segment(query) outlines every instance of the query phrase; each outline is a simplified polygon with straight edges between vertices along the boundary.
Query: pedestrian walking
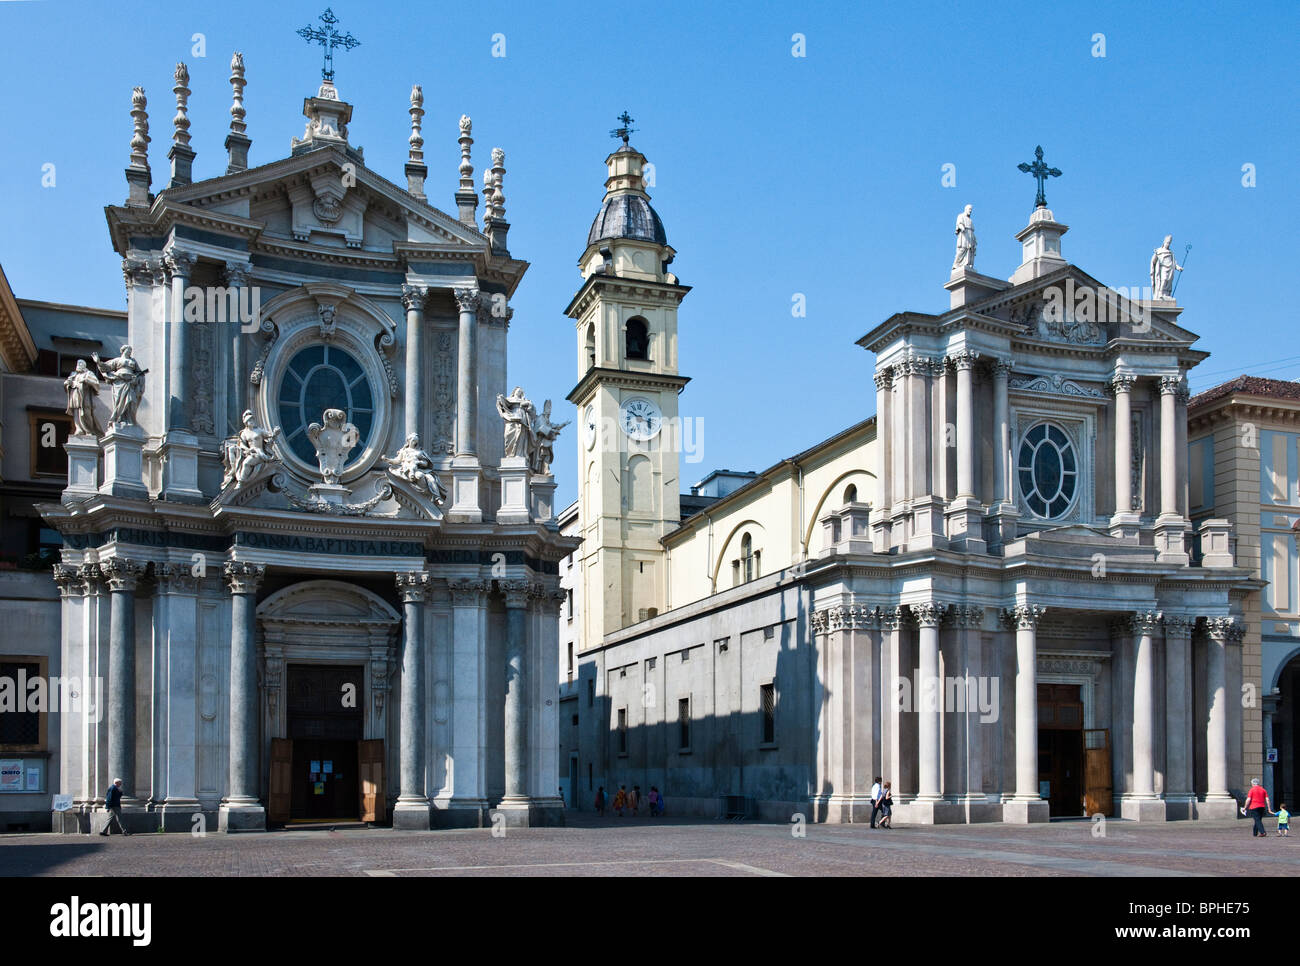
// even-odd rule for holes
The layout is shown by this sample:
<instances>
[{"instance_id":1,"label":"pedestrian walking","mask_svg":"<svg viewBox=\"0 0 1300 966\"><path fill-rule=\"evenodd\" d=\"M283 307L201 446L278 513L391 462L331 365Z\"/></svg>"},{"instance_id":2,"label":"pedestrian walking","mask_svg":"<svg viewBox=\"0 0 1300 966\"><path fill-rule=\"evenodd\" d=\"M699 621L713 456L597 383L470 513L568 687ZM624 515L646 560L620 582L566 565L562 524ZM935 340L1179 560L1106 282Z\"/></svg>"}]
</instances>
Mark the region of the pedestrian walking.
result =
<instances>
[{"instance_id":1,"label":"pedestrian walking","mask_svg":"<svg viewBox=\"0 0 1300 966\"><path fill-rule=\"evenodd\" d=\"M872 809L870 821L870 827L873 829L877 828L877 820L882 810L881 805L883 797L883 790L881 776L876 776L871 787L870 794Z\"/></svg>"},{"instance_id":2,"label":"pedestrian walking","mask_svg":"<svg viewBox=\"0 0 1300 966\"><path fill-rule=\"evenodd\" d=\"M627 794L624 786L620 785L619 789L615 794L613 802L613 808L618 817L623 817L624 810L627 806Z\"/></svg>"},{"instance_id":3,"label":"pedestrian walking","mask_svg":"<svg viewBox=\"0 0 1300 966\"><path fill-rule=\"evenodd\" d=\"M1289 813L1284 803L1280 802L1276 813L1278 818L1277 829L1279 836L1289 837Z\"/></svg>"},{"instance_id":4,"label":"pedestrian walking","mask_svg":"<svg viewBox=\"0 0 1300 966\"><path fill-rule=\"evenodd\" d=\"M1252 837L1259 836L1266 837L1266 832L1263 825L1263 817L1270 812L1267 792L1260 783L1259 779L1252 779L1250 788L1246 796L1245 803L1240 812L1244 815L1249 813L1253 819Z\"/></svg>"},{"instance_id":5,"label":"pedestrian walking","mask_svg":"<svg viewBox=\"0 0 1300 966\"><path fill-rule=\"evenodd\" d=\"M130 835L125 826L122 813L121 802L123 795L123 779L117 778L110 786L105 795L106 808L109 813L109 818L105 827L99 834L107 837L115 824L119 833L123 835Z\"/></svg>"},{"instance_id":6,"label":"pedestrian walking","mask_svg":"<svg viewBox=\"0 0 1300 966\"><path fill-rule=\"evenodd\" d=\"M883 813L879 827L885 829L892 829L892 787L890 781L885 781L882 788L881 809Z\"/></svg>"},{"instance_id":7,"label":"pedestrian walking","mask_svg":"<svg viewBox=\"0 0 1300 966\"><path fill-rule=\"evenodd\" d=\"M660 796L656 786L651 786L650 790L647 797L647 801L650 814L653 817L657 817L659 813Z\"/></svg>"},{"instance_id":8,"label":"pedestrian walking","mask_svg":"<svg viewBox=\"0 0 1300 966\"><path fill-rule=\"evenodd\" d=\"M606 796L603 786L600 786L597 791L593 803L595 810L599 816L603 816L606 805Z\"/></svg>"},{"instance_id":9,"label":"pedestrian walking","mask_svg":"<svg viewBox=\"0 0 1300 966\"><path fill-rule=\"evenodd\" d=\"M634 785L633 791L629 794L628 805L632 816L637 816L639 811L640 797L640 792L639 785Z\"/></svg>"}]
</instances>

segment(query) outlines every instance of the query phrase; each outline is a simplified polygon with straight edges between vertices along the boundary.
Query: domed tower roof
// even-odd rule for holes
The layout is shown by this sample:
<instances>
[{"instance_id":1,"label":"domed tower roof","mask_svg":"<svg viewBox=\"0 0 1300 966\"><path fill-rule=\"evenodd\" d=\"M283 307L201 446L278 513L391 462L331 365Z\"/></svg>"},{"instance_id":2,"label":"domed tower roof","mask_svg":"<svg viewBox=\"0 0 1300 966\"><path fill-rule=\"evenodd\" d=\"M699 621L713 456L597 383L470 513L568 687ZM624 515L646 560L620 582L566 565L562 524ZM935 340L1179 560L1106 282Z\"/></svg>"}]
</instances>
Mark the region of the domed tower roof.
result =
<instances>
[{"instance_id":1,"label":"domed tower roof","mask_svg":"<svg viewBox=\"0 0 1300 966\"><path fill-rule=\"evenodd\" d=\"M660 218L645 195L628 193L608 196L590 227L588 239L589 246L601 241L622 238L648 241L667 246L666 232Z\"/></svg>"}]
</instances>

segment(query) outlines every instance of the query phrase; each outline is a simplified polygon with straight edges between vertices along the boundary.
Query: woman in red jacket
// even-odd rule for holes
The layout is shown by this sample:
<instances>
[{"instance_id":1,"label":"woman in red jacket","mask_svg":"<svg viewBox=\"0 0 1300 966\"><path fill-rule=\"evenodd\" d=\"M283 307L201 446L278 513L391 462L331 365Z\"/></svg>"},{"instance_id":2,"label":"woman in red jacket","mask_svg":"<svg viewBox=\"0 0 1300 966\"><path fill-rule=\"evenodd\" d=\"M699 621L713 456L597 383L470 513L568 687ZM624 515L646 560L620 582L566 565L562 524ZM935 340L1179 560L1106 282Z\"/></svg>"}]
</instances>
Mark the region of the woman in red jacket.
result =
<instances>
[{"instance_id":1,"label":"woman in red jacket","mask_svg":"<svg viewBox=\"0 0 1300 966\"><path fill-rule=\"evenodd\" d=\"M1250 788L1246 797L1245 804L1241 810L1243 815L1248 813L1253 817L1254 823L1251 836L1267 836L1262 823L1263 817L1270 812L1268 794L1257 779L1252 779Z\"/></svg>"}]
</instances>

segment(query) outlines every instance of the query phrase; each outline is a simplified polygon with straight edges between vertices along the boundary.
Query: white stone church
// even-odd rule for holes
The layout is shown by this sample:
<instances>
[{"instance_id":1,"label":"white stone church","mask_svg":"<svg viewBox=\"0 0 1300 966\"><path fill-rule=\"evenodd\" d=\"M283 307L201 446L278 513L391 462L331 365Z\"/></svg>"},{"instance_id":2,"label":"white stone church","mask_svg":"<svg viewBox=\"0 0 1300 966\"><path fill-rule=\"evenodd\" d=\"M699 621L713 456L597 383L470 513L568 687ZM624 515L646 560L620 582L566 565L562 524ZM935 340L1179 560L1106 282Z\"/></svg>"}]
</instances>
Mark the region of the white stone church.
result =
<instances>
[{"instance_id":1,"label":"white stone church","mask_svg":"<svg viewBox=\"0 0 1300 966\"><path fill-rule=\"evenodd\" d=\"M976 272L970 207L958 222L958 251L939 311L900 311L862 336L864 377L874 377L877 414L758 473L716 473L682 494L678 308L689 291L667 269L675 254L641 180L645 158L627 144L608 158L607 194L578 262L583 281L570 306L578 361L579 497L561 516L562 531L583 541L560 569L568 600L558 622L567 665L561 675L560 768L569 801L589 809L596 789L661 790L671 812L867 822L873 778L890 781L900 822L1044 821L1050 816L1107 814L1143 821L1233 816L1243 782L1243 727L1260 712L1243 700L1243 638L1258 665L1258 635L1246 636L1243 600L1261 585L1234 563L1229 523L1213 517L1192 528L1188 509L1187 372L1205 359L1169 291L1174 265L1167 243L1151 259L1152 291L1124 294L1065 260L1060 242L1067 229L1045 204L1041 148L1038 199L1022 232L1022 261L1004 278Z\"/></svg>"},{"instance_id":2,"label":"white stone church","mask_svg":"<svg viewBox=\"0 0 1300 966\"><path fill-rule=\"evenodd\" d=\"M103 686L102 708L48 716L57 761L48 767L57 829L99 828L105 789L122 777L128 824L138 829L236 828L255 829L299 821L367 821L409 828L485 825L496 808L510 825L562 823L554 753L559 561L575 544L557 533L548 451L557 431L522 393L510 395L523 438L507 453L497 399L504 399L512 296L528 266L508 251L502 151L484 171L481 222L467 116L459 122L459 171L446 171L448 214L426 192L420 87L411 92L409 158L401 185L370 169L347 135L353 109L335 88L332 69L303 105L307 128L281 159L250 167L242 57L234 56L227 157L206 163L189 147L188 73L177 66L169 173L154 190L146 96L136 88L126 202L106 208L112 244L121 256L128 298L123 345L68 366L67 488L36 510L64 542L54 575L60 594L58 661L32 664Z\"/></svg>"}]
</instances>

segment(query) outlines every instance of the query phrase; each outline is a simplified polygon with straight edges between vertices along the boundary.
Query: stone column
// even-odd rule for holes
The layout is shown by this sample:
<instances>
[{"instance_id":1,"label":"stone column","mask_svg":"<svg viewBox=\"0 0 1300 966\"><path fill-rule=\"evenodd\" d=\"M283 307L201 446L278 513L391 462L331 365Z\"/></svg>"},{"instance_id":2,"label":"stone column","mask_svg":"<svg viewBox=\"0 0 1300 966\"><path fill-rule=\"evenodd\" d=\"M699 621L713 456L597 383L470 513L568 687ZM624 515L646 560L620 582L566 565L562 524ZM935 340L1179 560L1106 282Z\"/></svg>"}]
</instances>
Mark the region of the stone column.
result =
<instances>
[{"instance_id":1,"label":"stone column","mask_svg":"<svg viewBox=\"0 0 1300 966\"><path fill-rule=\"evenodd\" d=\"M1156 523L1155 541L1160 562L1183 566L1190 562L1189 555L1184 551L1185 525L1180 510L1180 490L1178 473L1179 457L1178 407L1177 400L1182 388L1182 379L1179 374L1160 378L1161 409L1160 422L1160 476L1161 484L1160 513Z\"/></svg>"},{"instance_id":2,"label":"stone column","mask_svg":"<svg viewBox=\"0 0 1300 966\"><path fill-rule=\"evenodd\" d=\"M399 796L393 810L393 828L428 830L430 826L430 808L425 779L426 770L425 693L424 605L430 581L429 575L421 572L396 573L396 585L403 602L403 640L401 656L401 713L399 742L400 772Z\"/></svg>"},{"instance_id":3,"label":"stone column","mask_svg":"<svg viewBox=\"0 0 1300 966\"><path fill-rule=\"evenodd\" d=\"M1165 792L1167 818L1192 818L1195 798L1192 789L1192 657L1190 644L1193 622L1185 616L1168 615L1164 617L1165 664L1166 746Z\"/></svg>"},{"instance_id":4,"label":"stone column","mask_svg":"<svg viewBox=\"0 0 1300 966\"><path fill-rule=\"evenodd\" d=\"M1115 510L1110 529L1113 536L1127 537L1136 536L1138 520L1132 506L1131 390L1135 381L1134 375L1116 374L1111 381L1111 389L1115 398L1114 412Z\"/></svg>"},{"instance_id":5,"label":"stone column","mask_svg":"<svg viewBox=\"0 0 1300 966\"><path fill-rule=\"evenodd\" d=\"M963 759L964 786L959 790L962 798L967 803L969 820L975 820L979 817L971 806L977 803L982 805L987 799L983 789L984 761L980 698L980 683L984 679L983 670L981 631L984 620L984 607L968 605L957 608L956 618L960 643L961 663L956 669L963 677L965 707L959 719L954 716L954 724L958 725Z\"/></svg>"},{"instance_id":6,"label":"stone column","mask_svg":"<svg viewBox=\"0 0 1300 966\"><path fill-rule=\"evenodd\" d=\"M1004 804L1004 821L1020 823L1048 821L1049 803L1040 797L1038 779L1038 734L1036 660L1036 626L1047 608L1030 604L1019 604L1006 614L1016 631L1016 706L1015 729L1016 767L1015 793Z\"/></svg>"},{"instance_id":7,"label":"stone column","mask_svg":"<svg viewBox=\"0 0 1300 966\"><path fill-rule=\"evenodd\" d=\"M428 295L427 286L403 284L401 300L406 311L405 374L405 432L407 436L421 433L420 421L424 410L422 379L423 370L424 308Z\"/></svg>"},{"instance_id":8,"label":"stone column","mask_svg":"<svg viewBox=\"0 0 1300 966\"><path fill-rule=\"evenodd\" d=\"M948 605L931 602L909 605L919 625L918 653L919 657L917 688L914 700L918 713L918 804L935 803L942 800L942 760L941 735L942 689L939 656L940 649L939 628L948 610Z\"/></svg>"},{"instance_id":9,"label":"stone column","mask_svg":"<svg viewBox=\"0 0 1300 966\"><path fill-rule=\"evenodd\" d=\"M1121 817L1141 821L1164 821L1166 804L1156 795L1154 782L1155 686L1155 634L1162 616L1156 612L1143 612L1133 615L1131 629L1134 640L1132 722L1132 774L1131 791L1121 799Z\"/></svg>"},{"instance_id":10,"label":"stone column","mask_svg":"<svg viewBox=\"0 0 1300 966\"><path fill-rule=\"evenodd\" d=\"M907 442L908 450L906 494L911 503L912 525L908 540L908 549L946 548L947 544L944 521L944 500L935 494L932 452L936 434L944 430L944 421L933 419L932 393L934 377L942 377L945 367L944 360L917 356L909 358L903 365L906 375L907 417Z\"/></svg>"},{"instance_id":11,"label":"stone column","mask_svg":"<svg viewBox=\"0 0 1300 966\"><path fill-rule=\"evenodd\" d=\"M219 810L220 831L264 830L266 826L265 810L258 800L259 774L259 706L256 635L256 594L266 570L264 566L237 561L225 563L224 574L232 594L232 625L230 659L229 788Z\"/></svg>"},{"instance_id":12,"label":"stone column","mask_svg":"<svg viewBox=\"0 0 1300 966\"><path fill-rule=\"evenodd\" d=\"M134 592L145 568L144 564L127 558L114 557L100 562L100 570L110 590L110 622L108 682L108 756L109 782L121 777L123 783L124 797L128 802L136 800L135 777L135 753L136 749L135 610Z\"/></svg>"},{"instance_id":13,"label":"stone column","mask_svg":"<svg viewBox=\"0 0 1300 966\"><path fill-rule=\"evenodd\" d=\"M447 582L452 601L452 718L451 727L452 795L445 818L447 825L480 827L487 823L486 770L487 698L485 674L486 663L486 582L478 579L452 579Z\"/></svg>"},{"instance_id":14,"label":"stone column","mask_svg":"<svg viewBox=\"0 0 1300 966\"><path fill-rule=\"evenodd\" d=\"M871 525L873 544L877 553L886 553L890 550L889 527L893 470L892 387L894 369L887 367L878 371L874 377L876 388L876 436L878 497L871 514Z\"/></svg>"},{"instance_id":15,"label":"stone column","mask_svg":"<svg viewBox=\"0 0 1300 966\"><path fill-rule=\"evenodd\" d=\"M501 581L506 607L505 688L504 715L504 795L501 806L507 813L507 824L527 825L528 789L528 723L527 611L529 596L535 592L526 580Z\"/></svg>"},{"instance_id":16,"label":"stone column","mask_svg":"<svg viewBox=\"0 0 1300 966\"><path fill-rule=\"evenodd\" d=\"M227 426L229 432L237 432L242 428L241 415L248 408L249 367L245 352L244 325L242 318L237 310L228 320L230 328L231 366L227 389L229 394ZM230 304L242 308L244 301L241 289L247 287L251 269L248 263L227 260L225 267L226 284L231 291ZM256 331L260 324L259 318L247 323L253 327L248 331ZM260 304L260 300L248 304Z\"/></svg>"},{"instance_id":17,"label":"stone column","mask_svg":"<svg viewBox=\"0 0 1300 966\"><path fill-rule=\"evenodd\" d=\"M453 501L447 515L450 522L481 522L482 510L479 494L480 466L477 451L477 317L482 298L476 288L456 288L454 293L459 309L456 452L452 462Z\"/></svg>"},{"instance_id":18,"label":"stone column","mask_svg":"<svg viewBox=\"0 0 1300 966\"><path fill-rule=\"evenodd\" d=\"M974 465L976 434L974 416L973 389L973 368L979 357L979 353L963 350L949 357L956 371L957 392L956 397L957 493L946 514L950 546L970 552L985 553L986 545L983 534L983 513L981 505L975 494Z\"/></svg>"},{"instance_id":19,"label":"stone column","mask_svg":"<svg viewBox=\"0 0 1300 966\"><path fill-rule=\"evenodd\" d=\"M188 408L192 397L191 323L186 322L184 316L185 293L193 267L197 260L196 256L188 252L172 250L165 255L164 262L170 283L168 317L168 403L166 423L166 430L191 430Z\"/></svg>"},{"instance_id":20,"label":"stone column","mask_svg":"<svg viewBox=\"0 0 1300 966\"><path fill-rule=\"evenodd\" d=\"M1204 802L1198 805L1197 818L1232 818L1237 814L1237 805L1228 788L1228 702L1234 699L1227 686L1227 649L1233 638L1240 639L1240 629L1232 617L1209 617L1205 621L1208 634L1206 684L1209 707L1206 737L1207 790Z\"/></svg>"},{"instance_id":21,"label":"stone column","mask_svg":"<svg viewBox=\"0 0 1300 966\"><path fill-rule=\"evenodd\" d=\"M993 504L994 528L993 538L1000 547L1015 540L1018 534L1017 523L1019 514L1014 501L1011 468L1012 432L1009 413L1009 375L1015 364L1011 361L999 359L993 362L992 368L994 380L994 482Z\"/></svg>"},{"instance_id":22,"label":"stone column","mask_svg":"<svg viewBox=\"0 0 1300 966\"><path fill-rule=\"evenodd\" d=\"M155 653L159 655L162 672L155 681L155 732L158 744L155 755L163 765L162 771L164 800L158 810L161 826L168 831L191 831L194 814L201 810L197 796L198 660L197 628L198 604L198 581L193 571L193 564L187 561L155 565L155 573L158 583L155 613Z\"/></svg>"}]
</instances>

